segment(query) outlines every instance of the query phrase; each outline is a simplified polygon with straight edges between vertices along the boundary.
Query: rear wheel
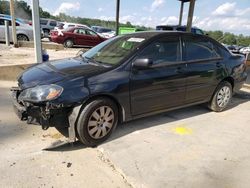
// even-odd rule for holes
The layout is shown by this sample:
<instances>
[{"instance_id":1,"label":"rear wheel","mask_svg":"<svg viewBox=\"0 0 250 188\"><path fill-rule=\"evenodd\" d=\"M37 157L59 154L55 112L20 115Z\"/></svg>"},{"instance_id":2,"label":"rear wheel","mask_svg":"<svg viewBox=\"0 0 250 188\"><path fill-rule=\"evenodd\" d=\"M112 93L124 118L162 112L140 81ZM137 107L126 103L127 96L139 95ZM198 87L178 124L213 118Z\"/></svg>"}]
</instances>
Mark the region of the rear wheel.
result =
<instances>
[{"instance_id":1,"label":"rear wheel","mask_svg":"<svg viewBox=\"0 0 250 188\"><path fill-rule=\"evenodd\" d=\"M49 38L50 32L50 30L46 29L42 30L44 31L44 36L45 38Z\"/></svg>"},{"instance_id":2,"label":"rear wheel","mask_svg":"<svg viewBox=\"0 0 250 188\"><path fill-rule=\"evenodd\" d=\"M111 135L117 124L118 120L118 110L116 105L112 100L104 98L100 98L91 102L84 108L79 117L79 119L77 123L77 127L78 139L84 144L91 147L95 146L103 142Z\"/></svg>"},{"instance_id":3,"label":"rear wheel","mask_svg":"<svg viewBox=\"0 0 250 188\"><path fill-rule=\"evenodd\" d=\"M17 36L17 40L20 41L29 41L29 39L26 35L22 34L18 34Z\"/></svg>"},{"instance_id":4,"label":"rear wheel","mask_svg":"<svg viewBox=\"0 0 250 188\"><path fill-rule=\"evenodd\" d=\"M64 47L68 48L72 48L74 44L72 39L68 39L64 41Z\"/></svg>"},{"instance_id":5,"label":"rear wheel","mask_svg":"<svg viewBox=\"0 0 250 188\"><path fill-rule=\"evenodd\" d=\"M229 82L225 81L222 81L218 86L215 92L209 105L209 108L214 111L216 112L220 112L224 110L228 105L230 102L232 98L232 86Z\"/></svg>"}]
</instances>

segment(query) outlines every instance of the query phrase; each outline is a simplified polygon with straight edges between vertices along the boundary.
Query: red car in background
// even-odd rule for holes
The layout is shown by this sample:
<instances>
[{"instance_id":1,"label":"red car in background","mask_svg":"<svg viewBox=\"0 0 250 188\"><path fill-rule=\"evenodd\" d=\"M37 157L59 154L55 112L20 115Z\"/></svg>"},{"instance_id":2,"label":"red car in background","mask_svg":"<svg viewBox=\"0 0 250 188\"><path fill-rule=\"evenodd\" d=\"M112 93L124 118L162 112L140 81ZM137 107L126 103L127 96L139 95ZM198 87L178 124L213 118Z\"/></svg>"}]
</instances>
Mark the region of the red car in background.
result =
<instances>
[{"instance_id":1,"label":"red car in background","mask_svg":"<svg viewBox=\"0 0 250 188\"><path fill-rule=\"evenodd\" d=\"M107 39L105 38L104 38L99 35L93 31L88 28L82 27L71 27L65 30L57 30L51 31L51 41L56 43L63 44L65 47L70 48L74 46L75 45L87 46L91 47L95 46L100 43Z\"/></svg>"}]
</instances>

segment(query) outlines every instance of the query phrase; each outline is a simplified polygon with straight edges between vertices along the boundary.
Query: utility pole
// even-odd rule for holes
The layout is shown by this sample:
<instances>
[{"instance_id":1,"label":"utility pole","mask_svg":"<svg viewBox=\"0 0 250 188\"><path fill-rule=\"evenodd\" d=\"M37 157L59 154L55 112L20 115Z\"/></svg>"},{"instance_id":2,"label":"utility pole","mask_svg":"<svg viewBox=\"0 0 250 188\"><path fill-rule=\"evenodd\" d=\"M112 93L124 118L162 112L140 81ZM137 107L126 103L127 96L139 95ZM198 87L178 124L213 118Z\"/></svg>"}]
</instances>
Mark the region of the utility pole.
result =
<instances>
[{"instance_id":1,"label":"utility pole","mask_svg":"<svg viewBox=\"0 0 250 188\"><path fill-rule=\"evenodd\" d=\"M14 47L18 47L17 41L16 28L16 22L15 13L14 0L10 0L10 11L11 15L12 35L13 39Z\"/></svg>"},{"instance_id":2,"label":"utility pole","mask_svg":"<svg viewBox=\"0 0 250 188\"><path fill-rule=\"evenodd\" d=\"M119 21L120 7L120 0L117 0L116 3L116 35L120 34L119 33Z\"/></svg>"},{"instance_id":3,"label":"utility pole","mask_svg":"<svg viewBox=\"0 0 250 188\"><path fill-rule=\"evenodd\" d=\"M9 33L9 21L5 20L5 37L6 45L9 46L10 46L10 42Z\"/></svg>"},{"instance_id":4,"label":"utility pole","mask_svg":"<svg viewBox=\"0 0 250 188\"><path fill-rule=\"evenodd\" d=\"M194 10L195 4L195 0L190 0L189 12L188 16L187 27L187 31L190 32L191 32L193 17Z\"/></svg>"},{"instance_id":5,"label":"utility pole","mask_svg":"<svg viewBox=\"0 0 250 188\"><path fill-rule=\"evenodd\" d=\"M38 63L42 63L42 52L41 35L40 23L39 6L39 0L32 0L32 19L34 42L35 54L36 62Z\"/></svg>"}]
</instances>

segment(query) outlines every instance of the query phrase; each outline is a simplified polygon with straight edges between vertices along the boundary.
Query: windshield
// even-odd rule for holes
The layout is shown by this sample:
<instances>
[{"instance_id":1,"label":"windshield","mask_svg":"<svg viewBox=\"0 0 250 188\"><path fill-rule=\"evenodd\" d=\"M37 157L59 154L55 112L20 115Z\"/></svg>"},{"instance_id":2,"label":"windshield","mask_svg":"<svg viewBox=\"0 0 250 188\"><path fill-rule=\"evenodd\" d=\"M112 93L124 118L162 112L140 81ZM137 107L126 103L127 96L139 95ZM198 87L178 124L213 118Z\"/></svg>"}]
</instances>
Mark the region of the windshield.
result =
<instances>
[{"instance_id":1,"label":"windshield","mask_svg":"<svg viewBox=\"0 0 250 188\"><path fill-rule=\"evenodd\" d=\"M90 59L99 63L107 64L112 65L117 65L126 57L133 51L145 40L144 38L140 38L128 36L121 36L123 37L118 37L112 38L103 42L95 47L91 49L82 55L83 58Z\"/></svg>"}]
</instances>

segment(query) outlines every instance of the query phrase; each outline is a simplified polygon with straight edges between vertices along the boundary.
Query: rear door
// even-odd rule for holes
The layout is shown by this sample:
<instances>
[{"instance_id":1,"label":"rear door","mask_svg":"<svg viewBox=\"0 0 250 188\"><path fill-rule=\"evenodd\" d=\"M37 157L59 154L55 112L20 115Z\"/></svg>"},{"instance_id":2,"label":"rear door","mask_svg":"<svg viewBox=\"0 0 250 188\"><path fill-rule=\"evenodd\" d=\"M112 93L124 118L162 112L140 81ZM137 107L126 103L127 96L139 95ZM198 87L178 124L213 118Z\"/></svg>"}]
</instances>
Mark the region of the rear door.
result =
<instances>
[{"instance_id":1,"label":"rear door","mask_svg":"<svg viewBox=\"0 0 250 188\"><path fill-rule=\"evenodd\" d=\"M208 39L201 36L193 35L191 36L183 36L184 55L184 59L187 64L187 87L186 100L185 98L186 103L190 103L197 102L209 99L218 83L221 78L224 69L221 56L217 53L216 48L212 42Z\"/></svg>"},{"instance_id":2,"label":"rear door","mask_svg":"<svg viewBox=\"0 0 250 188\"><path fill-rule=\"evenodd\" d=\"M166 109L180 105L184 102L185 96L185 88L186 84L185 71L186 66L181 57L181 44L178 36L172 36L170 37L162 38L153 42L146 47L142 51L135 59L147 58L153 60L153 66L142 70L132 67L130 79L130 89L131 107L132 115L138 115Z\"/></svg>"}]
</instances>

